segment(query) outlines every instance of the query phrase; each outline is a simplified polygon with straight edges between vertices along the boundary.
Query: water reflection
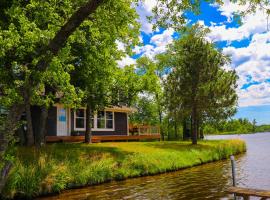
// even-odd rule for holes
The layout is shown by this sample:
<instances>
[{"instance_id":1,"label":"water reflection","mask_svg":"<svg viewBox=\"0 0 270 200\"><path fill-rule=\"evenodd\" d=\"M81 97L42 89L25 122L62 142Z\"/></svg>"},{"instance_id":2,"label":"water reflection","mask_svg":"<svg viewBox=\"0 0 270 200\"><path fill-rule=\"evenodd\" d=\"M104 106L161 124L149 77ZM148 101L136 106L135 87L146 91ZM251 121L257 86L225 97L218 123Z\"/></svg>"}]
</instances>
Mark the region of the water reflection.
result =
<instances>
[{"instance_id":1,"label":"water reflection","mask_svg":"<svg viewBox=\"0 0 270 200\"><path fill-rule=\"evenodd\" d=\"M245 155L241 156L237 159L237 173L238 183L240 186L244 186L253 188L264 189L270 189L270 133L259 133L257 134L244 135L226 136L211 136L210 139L223 138L225 139L230 138L240 138L245 140L247 144L248 149Z\"/></svg>"},{"instance_id":2,"label":"water reflection","mask_svg":"<svg viewBox=\"0 0 270 200\"><path fill-rule=\"evenodd\" d=\"M231 169L229 160L225 160L171 173L153 176L131 179L124 181L108 183L96 186L87 187L80 189L68 190L57 196L42 198L50 200L57 199L102 199L106 200L121 199L156 199L187 200L192 199L196 200L211 199L229 199L232 197L225 192L227 187L231 185ZM212 136L207 139L217 139L224 138L239 137L247 141L248 150L246 154L236 157L237 171L237 182L239 186L245 186L263 189L270 189L270 134L255 134L257 135L225 136Z\"/></svg>"}]
</instances>

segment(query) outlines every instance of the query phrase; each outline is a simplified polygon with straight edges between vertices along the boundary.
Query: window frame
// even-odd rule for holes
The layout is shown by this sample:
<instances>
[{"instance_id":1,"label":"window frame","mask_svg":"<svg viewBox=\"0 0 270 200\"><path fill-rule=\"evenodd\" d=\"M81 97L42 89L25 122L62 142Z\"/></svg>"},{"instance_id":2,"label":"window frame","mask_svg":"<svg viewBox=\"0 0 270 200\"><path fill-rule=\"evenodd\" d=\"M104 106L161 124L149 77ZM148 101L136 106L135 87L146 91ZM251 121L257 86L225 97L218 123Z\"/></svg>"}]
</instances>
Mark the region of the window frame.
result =
<instances>
[{"instance_id":1,"label":"window frame","mask_svg":"<svg viewBox=\"0 0 270 200\"><path fill-rule=\"evenodd\" d=\"M112 128L98 128L97 125L97 117L98 113L96 112L94 116L94 128L91 129L94 131L114 131L115 129L115 119L114 115L115 116L113 111L108 111L104 110L105 126L106 127L107 118L106 116L106 112L111 112L112 114L112 119L109 120L112 120Z\"/></svg>"},{"instance_id":2,"label":"window frame","mask_svg":"<svg viewBox=\"0 0 270 200\"><path fill-rule=\"evenodd\" d=\"M83 110L84 112L84 117L78 117L77 116L76 112L77 110L74 110L74 118L73 116L74 120L74 131L85 131L86 129L86 109L84 108L79 108L78 110ZM77 120L77 118L82 119L83 118L84 120L84 128L77 128L76 118Z\"/></svg>"},{"instance_id":3,"label":"window frame","mask_svg":"<svg viewBox=\"0 0 270 200\"><path fill-rule=\"evenodd\" d=\"M91 130L94 131L115 131L115 112L113 111L108 111L104 110L104 114L105 126L106 127L107 123L107 117L106 113L109 112L113 113L112 114L112 119L108 119L112 121L112 128L103 128L97 128L97 117L98 113L96 112L93 113L94 119L93 129L92 127ZM77 110L83 110L84 112L84 118L83 116L84 122L84 128L77 128L76 120L77 118L82 119L82 117L77 117L76 112L76 110L74 110L73 120L74 130L75 131L85 131L86 129L86 109L84 108L80 108ZM91 119L92 121L92 118Z\"/></svg>"}]
</instances>

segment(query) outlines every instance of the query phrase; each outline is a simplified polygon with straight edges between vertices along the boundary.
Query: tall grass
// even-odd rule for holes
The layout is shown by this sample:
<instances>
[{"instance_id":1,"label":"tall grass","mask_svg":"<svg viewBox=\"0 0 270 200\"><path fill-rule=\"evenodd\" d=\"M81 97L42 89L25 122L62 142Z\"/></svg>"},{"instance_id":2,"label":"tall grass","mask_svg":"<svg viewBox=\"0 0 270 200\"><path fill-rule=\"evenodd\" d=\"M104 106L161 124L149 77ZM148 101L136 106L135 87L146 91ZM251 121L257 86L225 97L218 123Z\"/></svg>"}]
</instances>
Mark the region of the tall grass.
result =
<instances>
[{"instance_id":1,"label":"tall grass","mask_svg":"<svg viewBox=\"0 0 270 200\"><path fill-rule=\"evenodd\" d=\"M33 148L18 148L16 160L3 193L5 197L13 198L14 196L19 197L29 198L45 194L59 192L65 189L81 186L101 183L112 180L119 180L139 176L161 173L185 168L204 163L227 158L232 154L237 154L245 151L246 147L244 142L240 140L225 140L221 141L204 141L195 146L190 144L190 142L156 142L104 143L85 145L87 144L52 144L37 150Z\"/></svg>"}]
</instances>

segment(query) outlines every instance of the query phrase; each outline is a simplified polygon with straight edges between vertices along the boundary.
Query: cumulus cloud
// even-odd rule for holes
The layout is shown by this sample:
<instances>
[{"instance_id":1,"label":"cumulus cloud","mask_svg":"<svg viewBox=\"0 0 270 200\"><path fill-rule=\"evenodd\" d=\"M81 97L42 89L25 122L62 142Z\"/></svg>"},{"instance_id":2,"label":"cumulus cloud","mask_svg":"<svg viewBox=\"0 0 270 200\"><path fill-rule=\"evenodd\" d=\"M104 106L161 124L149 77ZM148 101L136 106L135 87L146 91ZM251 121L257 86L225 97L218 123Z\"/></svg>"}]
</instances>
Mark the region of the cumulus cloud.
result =
<instances>
[{"instance_id":1,"label":"cumulus cloud","mask_svg":"<svg viewBox=\"0 0 270 200\"><path fill-rule=\"evenodd\" d=\"M141 2L140 2L138 6L137 5L136 10L139 15L139 21L141 25L141 31L146 33L149 34L153 32L153 25L150 23L149 22L147 18L148 16L152 16L152 10L156 4L156 0L146 0Z\"/></svg>"},{"instance_id":2,"label":"cumulus cloud","mask_svg":"<svg viewBox=\"0 0 270 200\"><path fill-rule=\"evenodd\" d=\"M154 44L159 47L161 46L165 46L170 43L172 43L173 39L174 30L171 28L167 29L163 32L164 33L154 35L151 39L150 42Z\"/></svg>"},{"instance_id":3,"label":"cumulus cloud","mask_svg":"<svg viewBox=\"0 0 270 200\"><path fill-rule=\"evenodd\" d=\"M118 40L116 40L116 43L118 50L123 51L125 51L125 47L124 43Z\"/></svg>"},{"instance_id":4,"label":"cumulus cloud","mask_svg":"<svg viewBox=\"0 0 270 200\"><path fill-rule=\"evenodd\" d=\"M257 9L256 13L252 13L247 15L242 18L242 24L238 27L229 27L228 29L224 23L219 25L213 24L209 27L211 31L209 35L210 38L214 41L227 41L229 42L237 40L240 41L240 40L248 38L254 34L259 33L261 33L267 31L267 15L264 10L261 10ZM248 5L239 5L235 3L233 3L229 0L225 0L223 5L219 6L215 5L222 15L227 17L227 22L232 22L234 14L239 12L244 11L247 9Z\"/></svg>"},{"instance_id":5,"label":"cumulus cloud","mask_svg":"<svg viewBox=\"0 0 270 200\"><path fill-rule=\"evenodd\" d=\"M123 60L118 61L118 65L120 68L124 68L125 66L132 65L136 63L136 60L127 55L127 56L122 59Z\"/></svg>"},{"instance_id":6,"label":"cumulus cloud","mask_svg":"<svg viewBox=\"0 0 270 200\"><path fill-rule=\"evenodd\" d=\"M265 105L270 105L270 83L266 82L256 85L253 85L248 88L247 89L238 91L239 97L239 105L242 107L248 106Z\"/></svg>"},{"instance_id":7,"label":"cumulus cloud","mask_svg":"<svg viewBox=\"0 0 270 200\"><path fill-rule=\"evenodd\" d=\"M270 104L270 85L269 81L270 73L270 34L267 30L267 15L261 10L257 10L254 14L249 14L242 18L242 23L238 26L226 26L233 21L234 14L246 10L248 5L243 6L230 2L230 0L224 0L224 5L214 5L220 13L222 15L227 17L227 21L221 24L216 24L212 23L209 28L210 28L211 32L207 37L213 41L226 41L228 46L222 50L224 53L231 56L232 60L231 66L227 66L227 68L235 69L239 77L238 86L239 86L237 91L239 96L239 106L244 106L265 105ZM248 46L238 48L230 44L234 41L241 41L248 38L249 42Z\"/></svg>"},{"instance_id":8,"label":"cumulus cloud","mask_svg":"<svg viewBox=\"0 0 270 200\"><path fill-rule=\"evenodd\" d=\"M250 43L247 47L238 48L230 46L223 49L224 53L231 56L232 60L232 64L231 67L235 69L239 77L238 83L239 87L238 91L240 99L239 100L239 106L259 105L263 104L270 103L266 97L267 95L270 101L270 95L269 91L270 89L270 85L268 81L270 77L270 42L270 32L266 33L260 33L254 34Z\"/></svg>"},{"instance_id":9,"label":"cumulus cloud","mask_svg":"<svg viewBox=\"0 0 270 200\"><path fill-rule=\"evenodd\" d=\"M223 0L223 5L217 4L211 4L215 7L220 11L221 15L226 16L227 18L227 22L231 22L233 19L233 17L234 13L243 11L247 10L248 6L249 6L248 4L244 5L240 5L236 3L232 3L231 0Z\"/></svg>"},{"instance_id":10,"label":"cumulus cloud","mask_svg":"<svg viewBox=\"0 0 270 200\"><path fill-rule=\"evenodd\" d=\"M238 27L233 27L227 28L226 25L212 25L209 27L211 31L209 35L210 38L214 41L227 41L229 42L237 40L238 41L248 38L254 34L259 33L265 32L267 29L267 19L266 21L267 15L262 12L257 12L257 13L250 15L247 16L243 18L243 24Z\"/></svg>"},{"instance_id":11,"label":"cumulus cloud","mask_svg":"<svg viewBox=\"0 0 270 200\"><path fill-rule=\"evenodd\" d=\"M167 45L173 42L173 38L174 30L170 28L165 30L161 33L153 35L150 40L150 43L143 46L136 46L133 50L134 53L141 56L146 56L152 59L156 56L155 55L165 52L167 48Z\"/></svg>"}]
</instances>

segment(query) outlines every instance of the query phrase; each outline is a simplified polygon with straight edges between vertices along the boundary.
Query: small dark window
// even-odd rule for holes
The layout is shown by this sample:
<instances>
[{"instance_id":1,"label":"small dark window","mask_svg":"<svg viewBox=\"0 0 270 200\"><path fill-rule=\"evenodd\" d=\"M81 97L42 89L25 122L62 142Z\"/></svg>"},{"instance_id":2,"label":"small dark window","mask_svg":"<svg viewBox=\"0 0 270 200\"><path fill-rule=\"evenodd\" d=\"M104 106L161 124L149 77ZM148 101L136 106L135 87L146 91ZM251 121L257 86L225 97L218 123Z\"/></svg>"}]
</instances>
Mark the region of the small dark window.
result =
<instances>
[{"instance_id":1,"label":"small dark window","mask_svg":"<svg viewBox=\"0 0 270 200\"><path fill-rule=\"evenodd\" d=\"M75 116L75 129L85 129L85 110L83 109L78 109L77 111L76 109Z\"/></svg>"},{"instance_id":2,"label":"small dark window","mask_svg":"<svg viewBox=\"0 0 270 200\"><path fill-rule=\"evenodd\" d=\"M98 111L97 118L97 128L105 128L105 115L104 111Z\"/></svg>"},{"instance_id":3,"label":"small dark window","mask_svg":"<svg viewBox=\"0 0 270 200\"><path fill-rule=\"evenodd\" d=\"M106 128L108 128L112 129L113 127L113 121L111 120L107 120L106 123Z\"/></svg>"},{"instance_id":4,"label":"small dark window","mask_svg":"<svg viewBox=\"0 0 270 200\"><path fill-rule=\"evenodd\" d=\"M82 118L77 118L76 121L76 128L83 128L81 129L85 128L84 123L84 119Z\"/></svg>"},{"instance_id":5,"label":"small dark window","mask_svg":"<svg viewBox=\"0 0 270 200\"><path fill-rule=\"evenodd\" d=\"M111 129L113 128L113 112L111 112L107 111L106 114L106 128Z\"/></svg>"}]
</instances>

